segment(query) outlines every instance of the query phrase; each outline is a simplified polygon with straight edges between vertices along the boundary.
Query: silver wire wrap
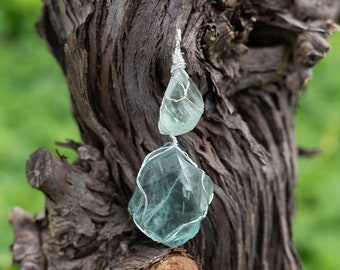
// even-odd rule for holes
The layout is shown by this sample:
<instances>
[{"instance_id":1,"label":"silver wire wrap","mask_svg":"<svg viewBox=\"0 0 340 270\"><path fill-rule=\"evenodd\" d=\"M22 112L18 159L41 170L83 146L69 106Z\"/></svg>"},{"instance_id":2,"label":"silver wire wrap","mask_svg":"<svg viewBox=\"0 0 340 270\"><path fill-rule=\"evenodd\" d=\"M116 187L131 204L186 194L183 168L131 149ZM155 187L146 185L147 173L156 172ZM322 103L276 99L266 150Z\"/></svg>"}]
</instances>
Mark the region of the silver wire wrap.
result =
<instances>
[{"instance_id":1,"label":"silver wire wrap","mask_svg":"<svg viewBox=\"0 0 340 270\"><path fill-rule=\"evenodd\" d=\"M171 72L172 74L174 70L179 68L184 69L186 68L186 64L184 59L183 57L183 53L182 53L180 48L181 44L181 31L182 30L178 29L176 31L176 45L174 53L172 55L172 61Z\"/></svg>"}]
</instances>

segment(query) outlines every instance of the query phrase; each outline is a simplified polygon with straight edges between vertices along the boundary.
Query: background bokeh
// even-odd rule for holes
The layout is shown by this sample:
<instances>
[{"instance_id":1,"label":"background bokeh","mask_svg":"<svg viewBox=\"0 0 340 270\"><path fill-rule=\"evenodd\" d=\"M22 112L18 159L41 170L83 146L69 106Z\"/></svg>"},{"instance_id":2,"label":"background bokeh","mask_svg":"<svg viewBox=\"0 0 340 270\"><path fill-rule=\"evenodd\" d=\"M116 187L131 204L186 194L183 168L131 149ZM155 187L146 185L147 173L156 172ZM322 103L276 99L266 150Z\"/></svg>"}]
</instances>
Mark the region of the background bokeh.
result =
<instances>
[{"instance_id":1,"label":"background bokeh","mask_svg":"<svg viewBox=\"0 0 340 270\"><path fill-rule=\"evenodd\" d=\"M49 52L44 41L39 38L34 29L34 23L39 16L41 5L40 0L13 0L0 2L0 269L17 269L11 265L11 257L9 247L13 239L13 234L8 222L8 216L11 208L18 205L34 215L43 209L44 199L40 193L30 188L25 179L25 163L31 153L43 145L54 152L56 148L71 159L75 157L73 152L55 146L55 141L64 141L68 138L80 140L76 126L72 118L68 93L63 76L55 60ZM299 158L299 177L296 190L297 200L297 208L294 223L294 236L305 270L329 270L340 269L340 150L339 146L340 138L340 34L331 38L332 49L326 58L320 62L314 70L314 77L307 90L301 93L296 119L296 133L299 146L322 149L323 153L315 158Z\"/></svg>"}]
</instances>

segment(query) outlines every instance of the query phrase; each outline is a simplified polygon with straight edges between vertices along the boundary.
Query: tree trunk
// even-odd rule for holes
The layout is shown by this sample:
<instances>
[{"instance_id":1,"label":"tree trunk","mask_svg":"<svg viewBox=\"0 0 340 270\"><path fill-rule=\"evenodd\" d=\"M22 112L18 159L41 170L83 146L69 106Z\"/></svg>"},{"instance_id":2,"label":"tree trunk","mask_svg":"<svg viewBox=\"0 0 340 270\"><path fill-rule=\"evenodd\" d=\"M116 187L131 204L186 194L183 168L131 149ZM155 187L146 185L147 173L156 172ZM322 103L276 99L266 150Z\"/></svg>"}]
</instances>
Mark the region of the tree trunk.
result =
<instances>
[{"instance_id":1,"label":"tree trunk","mask_svg":"<svg viewBox=\"0 0 340 270\"><path fill-rule=\"evenodd\" d=\"M311 77L311 69L328 51L327 35L338 28L330 21L336 17L339 5L337 0L261 1L254 0L140 1L133 0L115 1L94 0L74 1L45 0L42 15L37 25L38 31L46 40L63 70L69 86L74 118L77 122L84 144L80 145L70 141L64 145L78 151L79 159L70 165L64 157L58 158L42 147L32 154L27 164L27 177L30 185L46 194L46 208L43 214L33 217L18 208L13 209L10 219L15 231L13 259L25 269L210 269L214 270L237 269L300 269L300 262L292 240L292 220L294 209L293 189L295 185L297 149L294 134L294 113L299 92ZM181 248L170 249L154 242L138 231L127 211L127 204L135 187L136 176L145 155L169 141L168 137L160 135L157 127L158 113L162 97L170 77L171 55L175 47L175 28L181 29L183 34L182 48L189 74L202 92L205 103L205 113L194 131L179 137L179 144L214 181L214 200L197 236Z\"/></svg>"}]
</instances>

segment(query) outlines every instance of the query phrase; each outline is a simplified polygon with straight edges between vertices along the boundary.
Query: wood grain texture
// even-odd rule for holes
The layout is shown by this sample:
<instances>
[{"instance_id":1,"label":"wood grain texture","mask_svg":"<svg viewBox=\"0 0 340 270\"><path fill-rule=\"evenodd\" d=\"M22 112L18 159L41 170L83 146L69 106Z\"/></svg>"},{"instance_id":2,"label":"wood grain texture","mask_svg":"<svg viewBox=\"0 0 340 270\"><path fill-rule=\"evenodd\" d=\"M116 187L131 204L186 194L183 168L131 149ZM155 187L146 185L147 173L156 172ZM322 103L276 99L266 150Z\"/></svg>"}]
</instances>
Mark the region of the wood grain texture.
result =
<instances>
[{"instance_id":1,"label":"wood grain texture","mask_svg":"<svg viewBox=\"0 0 340 270\"><path fill-rule=\"evenodd\" d=\"M299 89L303 88L311 77L311 68L328 52L327 36L338 28L331 20L337 16L339 9L338 1L250 1L246 0L190 1L105 1L101 0L67 1L45 0L41 17L37 25L39 33L46 40L64 72L69 87L74 117L79 127L84 145L65 144L78 152L80 158L73 164L55 157L44 148L38 149L27 162L27 177L31 186L40 190L46 195L46 211L39 219L30 218L39 225L32 230L32 234L39 234L40 242L35 242L40 252L39 269L144 269L148 270L183 269L243 270L248 269L300 269L300 262L292 240L292 221L294 210L293 190L296 182L296 159L298 153L294 135L294 115ZM158 112L163 94L170 77L171 55L175 45L175 28L181 28L183 35L182 49L187 63L188 72L203 94L205 102L205 113L194 131L179 137L179 144L201 168L205 170L215 183L215 197L197 236L185 245L185 249L172 250L153 242L138 231L127 212L127 203L134 189L137 172L145 155L170 140L165 136L161 136L157 130ZM20 240L21 227L13 225L17 235L14 246L20 246L20 252L13 250L15 256L28 257L28 243ZM23 214L16 212L11 219L19 219ZM23 260L18 259L14 261L23 265Z\"/></svg>"}]
</instances>

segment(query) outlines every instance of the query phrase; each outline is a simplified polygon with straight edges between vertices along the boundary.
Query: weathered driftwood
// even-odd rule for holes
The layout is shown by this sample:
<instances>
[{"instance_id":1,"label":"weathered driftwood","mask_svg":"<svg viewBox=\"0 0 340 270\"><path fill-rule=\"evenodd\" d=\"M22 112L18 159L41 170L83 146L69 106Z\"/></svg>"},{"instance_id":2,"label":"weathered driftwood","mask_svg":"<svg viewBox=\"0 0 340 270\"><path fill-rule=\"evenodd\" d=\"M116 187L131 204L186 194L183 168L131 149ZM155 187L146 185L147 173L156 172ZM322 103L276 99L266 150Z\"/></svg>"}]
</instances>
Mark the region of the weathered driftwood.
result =
<instances>
[{"instance_id":1,"label":"weathered driftwood","mask_svg":"<svg viewBox=\"0 0 340 270\"><path fill-rule=\"evenodd\" d=\"M337 16L339 5L337 0L319 1L257 0L139 1L134 0L116 1L91 0L77 1L45 0L42 15L37 26L63 70L69 87L74 117L79 127L84 145L69 142L65 145L78 151L79 159L71 165L63 158L54 157L48 150L41 148L32 154L27 164L27 177L30 185L46 194L46 208L43 214L32 217L16 207L9 218L15 230L15 240L12 248L14 261L26 269L210 269L216 270L235 269L300 269L300 262L292 240L292 219L294 208L293 190L295 185L297 148L294 136L294 114L299 89L303 88L311 77L311 69L328 51L327 35L338 28L330 21ZM184 51L189 73L204 95L206 109L203 117L194 131L179 138L180 145L215 182L215 197L198 235L185 245L185 249L169 249L150 240L137 230L127 212L127 203L134 189L136 174L145 155L170 139L158 133L157 126L159 106L170 75L171 56L175 43L174 36L176 27L182 29Z\"/></svg>"}]
</instances>

